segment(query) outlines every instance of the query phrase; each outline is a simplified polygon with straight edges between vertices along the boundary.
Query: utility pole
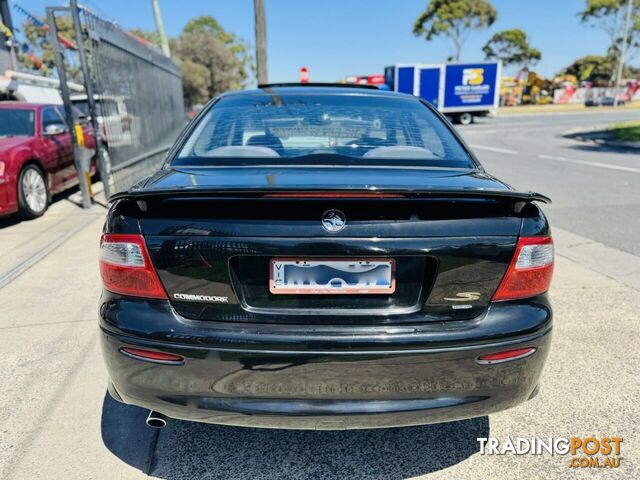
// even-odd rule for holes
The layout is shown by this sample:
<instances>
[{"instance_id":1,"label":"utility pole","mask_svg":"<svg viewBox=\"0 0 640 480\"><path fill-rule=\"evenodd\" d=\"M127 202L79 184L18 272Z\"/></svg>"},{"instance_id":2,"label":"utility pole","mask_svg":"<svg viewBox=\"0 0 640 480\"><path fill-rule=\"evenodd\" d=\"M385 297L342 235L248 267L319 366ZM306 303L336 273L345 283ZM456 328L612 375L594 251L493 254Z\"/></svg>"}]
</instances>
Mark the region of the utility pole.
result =
<instances>
[{"instance_id":1,"label":"utility pole","mask_svg":"<svg viewBox=\"0 0 640 480\"><path fill-rule=\"evenodd\" d=\"M633 6L633 0L628 0L626 16L623 33L621 49L617 67L616 81L614 99L614 106L618 106L619 98L618 91L619 93L619 86L622 79L623 74L623 70L627 47L628 37L631 21L631 17Z\"/></svg>"},{"instance_id":2,"label":"utility pole","mask_svg":"<svg viewBox=\"0 0 640 480\"><path fill-rule=\"evenodd\" d=\"M264 6L264 0L254 0L255 26L256 53L257 73L257 80L258 84L264 84L268 83L267 66L266 39L266 30Z\"/></svg>"},{"instance_id":3,"label":"utility pole","mask_svg":"<svg viewBox=\"0 0 640 480\"><path fill-rule=\"evenodd\" d=\"M166 36L163 23L159 5L157 0L152 0L152 4L156 23L157 29L160 39L161 46L163 54L167 57L171 56L168 40Z\"/></svg>"}]
</instances>

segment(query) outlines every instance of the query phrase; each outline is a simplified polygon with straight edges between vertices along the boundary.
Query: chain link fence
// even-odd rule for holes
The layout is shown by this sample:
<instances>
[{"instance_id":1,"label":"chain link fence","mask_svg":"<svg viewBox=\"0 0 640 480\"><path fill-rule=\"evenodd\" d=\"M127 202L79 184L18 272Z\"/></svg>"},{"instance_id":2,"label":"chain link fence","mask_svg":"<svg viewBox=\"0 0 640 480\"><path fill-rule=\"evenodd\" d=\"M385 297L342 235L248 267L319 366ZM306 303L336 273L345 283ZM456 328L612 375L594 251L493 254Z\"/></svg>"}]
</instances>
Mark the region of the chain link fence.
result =
<instances>
[{"instance_id":1,"label":"chain link fence","mask_svg":"<svg viewBox=\"0 0 640 480\"><path fill-rule=\"evenodd\" d=\"M156 170L162 161L165 154L185 124L186 120L183 102L180 71L177 65L153 46L126 32L112 22L103 19L80 6L81 22L88 36L89 50L88 60L90 74L93 83L99 129L106 146L110 161L112 192L125 190L142 178ZM88 101L85 93L84 98L80 95L72 95L72 103L81 109Z\"/></svg>"}]
</instances>

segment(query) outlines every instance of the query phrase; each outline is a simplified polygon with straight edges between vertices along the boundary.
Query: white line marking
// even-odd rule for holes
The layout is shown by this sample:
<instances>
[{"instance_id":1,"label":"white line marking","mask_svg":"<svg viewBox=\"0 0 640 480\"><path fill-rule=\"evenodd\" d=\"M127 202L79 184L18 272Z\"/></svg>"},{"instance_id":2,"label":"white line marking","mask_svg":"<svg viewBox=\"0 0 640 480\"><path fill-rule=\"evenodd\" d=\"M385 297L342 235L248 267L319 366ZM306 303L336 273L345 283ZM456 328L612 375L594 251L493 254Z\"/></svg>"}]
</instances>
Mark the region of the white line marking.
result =
<instances>
[{"instance_id":1,"label":"white line marking","mask_svg":"<svg viewBox=\"0 0 640 480\"><path fill-rule=\"evenodd\" d=\"M468 126L457 126L456 128L467 130L480 130L489 128L492 129L516 128L522 126L539 126L541 125L540 121L534 122L516 122L512 121L508 122L499 122L496 121L492 122L482 123L478 123Z\"/></svg>"},{"instance_id":2,"label":"white line marking","mask_svg":"<svg viewBox=\"0 0 640 480\"><path fill-rule=\"evenodd\" d=\"M514 155L518 154L518 152L514 150L506 149L495 147L480 145L474 144L469 145L474 149L490 151L500 153Z\"/></svg>"},{"instance_id":3,"label":"white line marking","mask_svg":"<svg viewBox=\"0 0 640 480\"><path fill-rule=\"evenodd\" d=\"M636 168L597 162L578 160L557 156L538 154L538 158L558 161L577 164L590 166L610 169L631 172L636 173L640 173L640 169Z\"/></svg>"},{"instance_id":4,"label":"white line marking","mask_svg":"<svg viewBox=\"0 0 640 480\"><path fill-rule=\"evenodd\" d=\"M462 129L458 128L458 129L463 135L478 134L490 134L501 133L501 131L496 129L482 129L472 130Z\"/></svg>"}]
</instances>

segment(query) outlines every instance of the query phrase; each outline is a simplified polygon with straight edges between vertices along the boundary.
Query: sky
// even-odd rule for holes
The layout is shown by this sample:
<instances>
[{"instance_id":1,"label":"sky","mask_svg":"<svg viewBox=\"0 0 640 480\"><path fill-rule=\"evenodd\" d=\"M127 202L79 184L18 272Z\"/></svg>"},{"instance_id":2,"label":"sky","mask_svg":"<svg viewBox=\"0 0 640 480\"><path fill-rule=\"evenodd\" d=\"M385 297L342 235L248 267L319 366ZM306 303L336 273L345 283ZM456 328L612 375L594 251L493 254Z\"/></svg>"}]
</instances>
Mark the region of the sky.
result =
<instances>
[{"instance_id":1,"label":"sky","mask_svg":"<svg viewBox=\"0 0 640 480\"><path fill-rule=\"evenodd\" d=\"M308 67L311 81L336 81L348 75L383 74L385 66L400 63L435 63L444 61L453 52L446 40L437 39L429 42L412 34L413 22L426 7L429 0L265 0L269 82L298 81L298 72L301 66ZM585 0L491 0L498 13L498 18L491 28L471 33L462 50L461 61L476 61L484 59L481 49L494 32L518 27L526 32L532 46L542 51L542 60L533 69L544 76L552 76L579 57L590 54L605 54L609 38L603 31L580 24L577 14L584 6ZM253 0L159 0L167 35L175 38L190 19L203 15L210 15L216 18L224 29L234 33L253 45L254 29ZM101 15L117 22L125 28L156 29L150 0L84 0L85 4ZM44 16L46 6L66 5L67 0L10 0L38 16ZM24 18L12 8L14 24L19 25Z\"/></svg>"}]
</instances>

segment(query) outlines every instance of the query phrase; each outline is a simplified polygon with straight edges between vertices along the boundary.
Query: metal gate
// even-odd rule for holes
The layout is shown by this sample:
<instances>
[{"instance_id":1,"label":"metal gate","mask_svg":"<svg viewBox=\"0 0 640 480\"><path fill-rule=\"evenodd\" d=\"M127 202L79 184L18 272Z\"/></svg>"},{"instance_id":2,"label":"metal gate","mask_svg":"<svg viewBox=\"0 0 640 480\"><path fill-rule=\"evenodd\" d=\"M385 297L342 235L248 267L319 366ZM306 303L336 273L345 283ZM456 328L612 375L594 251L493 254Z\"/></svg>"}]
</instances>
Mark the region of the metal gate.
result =
<instances>
[{"instance_id":1,"label":"metal gate","mask_svg":"<svg viewBox=\"0 0 640 480\"><path fill-rule=\"evenodd\" d=\"M157 169L169 148L186 122L183 102L181 77L179 67L154 46L123 30L116 23L101 18L72 0L69 7L47 7L50 38L53 44L60 78L66 77L64 57L70 55L57 40L55 18L61 15L70 15L74 22L76 34L75 50L76 60L85 74L85 94L70 93L61 87L64 102L79 108L92 118L101 140L104 164L100 170L103 178L110 178L105 190L107 194L125 190Z\"/></svg>"}]
</instances>

